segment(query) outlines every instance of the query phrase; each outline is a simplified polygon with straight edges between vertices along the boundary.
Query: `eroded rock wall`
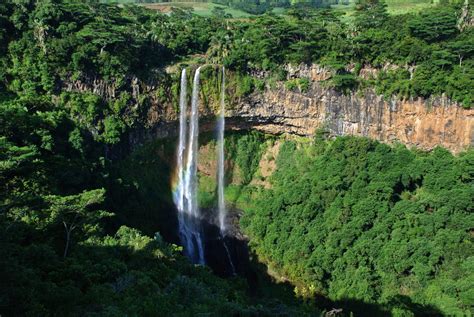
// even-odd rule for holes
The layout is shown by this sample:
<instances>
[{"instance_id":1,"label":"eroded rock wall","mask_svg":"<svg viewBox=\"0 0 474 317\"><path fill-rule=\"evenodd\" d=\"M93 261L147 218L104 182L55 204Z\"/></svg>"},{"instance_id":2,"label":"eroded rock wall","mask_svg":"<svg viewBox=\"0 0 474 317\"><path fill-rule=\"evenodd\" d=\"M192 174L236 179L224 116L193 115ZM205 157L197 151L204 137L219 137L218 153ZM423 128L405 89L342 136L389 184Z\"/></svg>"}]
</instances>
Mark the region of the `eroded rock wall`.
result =
<instances>
[{"instance_id":1,"label":"eroded rock wall","mask_svg":"<svg viewBox=\"0 0 474 317\"><path fill-rule=\"evenodd\" d=\"M269 133L276 134L287 133L305 136L311 136L319 129L324 129L334 136L347 135L353 135L364 136L388 143L400 142L410 147L414 146L428 151L439 145L447 148L453 152L460 152L474 144L474 109L466 110L443 97L429 99L403 100L385 100L371 91L366 91L362 97L355 94L345 95L323 87L317 82L313 82L311 88L305 93L287 90L283 84L279 84L276 89L268 90L262 93L255 93L244 99L233 109L226 114L234 124L234 128L248 127Z\"/></svg>"},{"instance_id":2,"label":"eroded rock wall","mask_svg":"<svg viewBox=\"0 0 474 317\"><path fill-rule=\"evenodd\" d=\"M226 128L231 129L254 129L273 134L289 133L304 136L312 136L319 128L329 132L331 136L350 135L366 136L386 143L400 142L408 146L429 150L441 145L453 152L457 153L474 145L474 109L465 109L443 97L436 97L428 99L386 100L371 90L345 95L324 86L323 82L332 76L330 70L317 65L303 65L295 66L287 65L288 79L297 78L308 78L311 82L309 90L304 93L298 90L288 90L282 81L271 88L268 84L263 92L257 91L246 97L238 99L230 88L226 116ZM139 127L129 135L132 144L139 144L151 138L163 138L177 135L178 127L178 106L172 102L162 103L156 93L162 83L158 80L152 83L142 83L135 77L125 78L131 97L138 102L132 107L140 107L138 101L142 95L148 96L149 104L143 126ZM108 100L116 98L120 93L113 83L108 83L95 79L65 82L63 88L69 91L88 91L99 95ZM201 101L201 112L200 129L210 131L215 128L214 109L218 108ZM252 75L264 80L269 74L263 72ZM373 75L374 69L368 68L363 71L367 76Z\"/></svg>"}]
</instances>

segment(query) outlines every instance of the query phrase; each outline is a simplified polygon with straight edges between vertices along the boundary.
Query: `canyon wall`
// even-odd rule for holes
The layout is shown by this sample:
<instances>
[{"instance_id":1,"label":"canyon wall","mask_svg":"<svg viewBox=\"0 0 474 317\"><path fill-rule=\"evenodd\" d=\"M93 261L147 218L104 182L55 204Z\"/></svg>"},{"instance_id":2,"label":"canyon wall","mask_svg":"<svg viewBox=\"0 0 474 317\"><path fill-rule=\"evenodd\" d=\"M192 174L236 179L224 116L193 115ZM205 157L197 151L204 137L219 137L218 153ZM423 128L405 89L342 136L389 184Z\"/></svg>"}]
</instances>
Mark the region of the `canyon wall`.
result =
<instances>
[{"instance_id":1,"label":"canyon wall","mask_svg":"<svg viewBox=\"0 0 474 317\"><path fill-rule=\"evenodd\" d=\"M256 129L267 133L278 134L288 133L303 136L312 136L318 130L325 130L332 136L351 135L364 136L387 143L400 143L425 150L430 150L437 146L443 146L455 154L474 145L474 109L465 109L444 97L422 98L404 100L392 99L386 100L370 89L346 95L324 86L323 81L331 76L330 70L316 65L300 65L295 67L287 66L287 79L306 78L310 80L310 87L305 93L298 89L288 90L282 81L270 87L268 83L263 91L255 91L248 96L237 98L234 93L235 87L228 87L227 97L226 129ZM146 95L148 101L146 115L140 126L130 133L130 142L136 145L150 139L176 136L178 129L178 108L174 101L162 102L157 96L158 88L171 78L161 76L154 83L142 83L134 77L127 78L129 94L137 101ZM63 88L69 91L88 91L100 95L107 100L113 99L121 93L112 85L99 80L90 80L79 82L66 82ZM200 129L210 131L215 128L215 114L218 108L218 99L212 100L213 96L201 95L201 108ZM360 71L360 77L376 76L377 69L365 68ZM263 72L250 74L263 80L270 75ZM135 108L143 106L137 104L130 105Z\"/></svg>"},{"instance_id":2,"label":"canyon wall","mask_svg":"<svg viewBox=\"0 0 474 317\"><path fill-rule=\"evenodd\" d=\"M331 136L352 135L364 136L387 143L399 142L411 147L416 147L426 150L430 150L439 145L444 147L455 153L466 149L474 144L474 110L463 108L442 97L425 100L421 99L411 100L385 100L370 90L366 91L361 97L357 94L344 95L331 89L323 88L320 83L314 81L307 92L293 91L287 90L283 84L278 84L276 89L267 90L262 93L255 93L239 102L227 115L236 128L253 128L268 133L276 134L287 133L305 136L311 136L319 129L326 130Z\"/></svg>"},{"instance_id":3,"label":"canyon wall","mask_svg":"<svg viewBox=\"0 0 474 317\"><path fill-rule=\"evenodd\" d=\"M315 80L307 92L293 91L287 90L282 82L273 89L267 89L263 92L255 92L230 104L226 112L226 129L240 130L245 129L253 129L272 134L292 134L302 136L312 136L319 130L324 130L332 136L352 135L369 137L388 144L399 143L429 151L437 146L442 146L454 153L458 153L474 145L474 109L464 109L443 97L427 99L386 100L369 89L360 96L354 93L346 95L324 87ZM133 143L146 139L173 136L177 134L177 114L175 108L157 106L149 110L148 128L132 134ZM214 111L202 104L200 124L202 130L212 131L215 126Z\"/></svg>"}]
</instances>

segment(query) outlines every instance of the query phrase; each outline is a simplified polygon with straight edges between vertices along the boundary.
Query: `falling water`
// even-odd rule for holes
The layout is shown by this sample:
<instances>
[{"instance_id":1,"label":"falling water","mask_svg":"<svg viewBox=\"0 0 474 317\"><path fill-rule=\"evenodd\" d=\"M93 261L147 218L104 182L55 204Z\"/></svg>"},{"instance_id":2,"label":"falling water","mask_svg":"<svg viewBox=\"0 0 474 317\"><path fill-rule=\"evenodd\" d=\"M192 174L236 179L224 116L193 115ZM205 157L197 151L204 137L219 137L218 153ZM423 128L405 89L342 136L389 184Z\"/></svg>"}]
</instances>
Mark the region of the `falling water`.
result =
<instances>
[{"instance_id":1,"label":"falling water","mask_svg":"<svg viewBox=\"0 0 474 317\"><path fill-rule=\"evenodd\" d=\"M187 91L186 70L183 69L181 76L181 88L179 105L180 107L180 113L179 136L177 158L177 185L174 192L174 201L178 210L179 234L186 255L190 258L193 263L205 264L202 236L202 229L200 225L201 217L197 199L198 190L197 173L199 123L198 122L200 66L196 71L194 76L189 126L187 130ZM219 226L223 244L233 275L237 274L227 245L225 240L226 232L226 210L224 196L224 138L225 120L224 116L225 106L225 69L222 67L222 81L220 107L220 112L218 118L218 143L217 152L218 170L217 170Z\"/></svg>"},{"instance_id":2,"label":"falling water","mask_svg":"<svg viewBox=\"0 0 474 317\"><path fill-rule=\"evenodd\" d=\"M226 253L230 266L231 270L231 273L234 277L237 274L236 271L234 264L232 260L231 255L226 242L225 241L223 237L222 236L223 245L225 249Z\"/></svg>"},{"instance_id":3,"label":"falling water","mask_svg":"<svg viewBox=\"0 0 474 317\"><path fill-rule=\"evenodd\" d=\"M218 128L217 141L217 161L218 165L217 174L217 181L218 189L217 187L218 197L218 205L219 227L223 235L226 230L226 209L224 197L224 137L225 119L224 115L225 105L225 70L223 66L222 71L222 75L220 105L220 111L217 124Z\"/></svg>"},{"instance_id":4,"label":"falling water","mask_svg":"<svg viewBox=\"0 0 474 317\"><path fill-rule=\"evenodd\" d=\"M225 240L226 230L226 210L224 194L224 178L225 174L224 167L224 141L225 119L224 115L225 109L225 69L223 66L222 69L221 94L220 101L220 111L217 124L218 128L217 141L217 161L218 165L217 174L218 209L219 222L219 226L222 240L228 259L232 271L232 275L236 275L236 271L227 245Z\"/></svg>"},{"instance_id":5,"label":"falling water","mask_svg":"<svg viewBox=\"0 0 474 317\"><path fill-rule=\"evenodd\" d=\"M183 69L181 75L181 87L179 105L180 112L179 123L179 136L177 156L177 185L175 189L173 198L178 211L179 235L182 243L185 247L185 252L190 258L193 252L192 239L187 221L184 196L185 188L185 171L184 166L185 162L184 158L186 145L187 119L186 117L187 107L187 84L186 69Z\"/></svg>"},{"instance_id":6,"label":"falling water","mask_svg":"<svg viewBox=\"0 0 474 317\"><path fill-rule=\"evenodd\" d=\"M200 215L197 198L197 168L198 146L198 136L199 132L198 119L199 114L198 110L199 104L199 88L200 66L195 73L193 84L191 111L189 135L188 141L186 166L184 178L184 196L186 219L186 245L188 249L188 255L194 263L205 264L201 230L199 223L200 219Z\"/></svg>"},{"instance_id":7,"label":"falling water","mask_svg":"<svg viewBox=\"0 0 474 317\"><path fill-rule=\"evenodd\" d=\"M200 68L198 68L195 74L193 86L191 112L189 132L188 138L186 138L187 130L187 90L186 71L183 69L181 76L180 109L180 123L178 147L177 158L177 185L174 192L174 201L178 211L179 233L180 238L183 245L185 254L190 258L193 263L205 264L201 234L201 230L199 222L200 218L197 200L197 162L198 140L198 110L199 80Z\"/></svg>"},{"instance_id":8,"label":"falling water","mask_svg":"<svg viewBox=\"0 0 474 317\"><path fill-rule=\"evenodd\" d=\"M177 157L177 187L175 190L173 198L179 212L178 214L180 227L180 232L183 221L184 201L184 184L183 180L184 176L184 159L186 139L186 132L187 90L187 86L186 69L183 69L181 75L181 87L179 105L180 112L179 123L179 137Z\"/></svg>"}]
</instances>

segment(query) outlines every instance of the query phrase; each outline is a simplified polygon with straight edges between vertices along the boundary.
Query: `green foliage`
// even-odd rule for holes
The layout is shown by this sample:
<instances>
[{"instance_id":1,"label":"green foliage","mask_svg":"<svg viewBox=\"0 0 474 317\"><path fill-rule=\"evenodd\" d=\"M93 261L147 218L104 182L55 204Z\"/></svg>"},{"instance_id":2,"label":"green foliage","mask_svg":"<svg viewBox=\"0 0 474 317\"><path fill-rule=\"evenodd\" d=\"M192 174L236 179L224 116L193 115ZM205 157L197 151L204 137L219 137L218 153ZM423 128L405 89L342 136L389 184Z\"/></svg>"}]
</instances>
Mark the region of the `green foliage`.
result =
<instances>
[{"instance_id":1,"label":"green foliage","mask_svg":"<svg viewBox=\"0 0 474 317\"><path fill-rule=\"evenodd\" d=\"M235 91L237 97L243 97L248 95L253 92L254 88L254 81L252 77L251 76L247 76L243 75L245 76L238 76L236 80L237 80L236 84L237 86L236 93Z\"/></svg>"},{"instance_id":2,"label":"green foliage","mask_svg":"<svg viewBox=\"0 0 474 317\"><path fill-rule=\"evenodd\" d=\"M294 91L298 87L297 80L289 80L285 82L285 88L289 90L293 90Z\"/></svg>"},{"instance_id":3,"label":"green foliage","mask_svg":"<svg viewBox=\"0 0 474 317\"><path fill-rule=\"evenodd\" d=\"M382 1L363 0L357 3L353 22L342 20L337 11L298 6L296 1L286 17L267 13L252 20L230 21L222 19L222 12L217 9L215 16L208 18L200 17L185 9L174 9L169 16L134 6L110 6L102 4L80 4L67 1L50 2L46 5L3 5L0 13L2 30L0 37L6 39L0 48L1 82L14 92L29 95L40 93L58 93L63 87L79 82L90 83L99 78L104 88L96 89L103 99L108 99L105 92L113 90L121 99L108 106L112 113L129 116L115 125L109 120L107 126L114 126L113 131L125 131L145 114L129 109L140 102L130 95L131 78L135 76L144 81L159 77L154 70L192 55L206 53L207 62L224 64L228 68L239 73L236 95L243 96L262 87L261 82L255 82L246 76L255 71L280 72L282 64L319 63L331 68L334 74L329 84L338 90L345 91L357 89L359 83L358 74L348 65L369 65L381 68L389 64L413 68L415 75L408 79L389 76L380 79L385 84L376 86L383 93L425 97L444 93L467 108L471 106L473 98L472 90L461 88L471 84L470 67L472 60L472 28L466 26L461 33L457 27L460 5L441 4L418 14L389 16ZM159 102L164 103L170 100L170 79L166 78L155 86L160 87ZM95 129L103 133L105 117L111 114L104 109L96 119ZM432 69L439 81L427 79L424 69ZM278 2L255 2L257 6L284 5ZM314 1L313 6L323 6L329 2ZM104 137L114 143L116 136ZM462 85L455 82L461 76Z\"/></svg>"},{"instance_id":4,"label":"green foliage","mask_svg":"<svg viewBox=\"0 0 474 317\"><path fill-rule=\"evenodd\" d=\"M308 91L310 87L310 80L307 78L299 78L295 79L292 79L285 82L285 88L289 90L295 90L298 88L300 92L302 92L304 93Z\"/></svg>"},{"instance_id":5,"label":"green foliage","mask_svg":"<svg viewBox=\"0 0 474 317\"><path fill-rule=\"evenodd\" d=\"M232 18L232 15L228 13L225 12L225 8L223 7L215 6L212 10L212 15L216 17L217 18L221 19L228 18Z\"/></svg>"},{"instance_id":6,"label":"green foliage","mask_svg":"<svg viewBox=\"0 0 474 317\"><path fill-rule=\"evenodd\" d=\"M249 309L265 314L265 309L243 304L244 292L237 287L232 287L229 283L214 276L206 269L192 267L178 252L177 248L143 235L135 229L121 226L114 235L87 239L75 248L74 254L64 260L57 255L53 246L39 241L24 244L21 250L13 239L9 238L2 232L1 266L2 270L2 312L11 315L38 315L59 314L63 315L84 314L95 316L114 315L174 315L178 306L183 315L210 313L218 316L226 312L240 313ZM27 229L16 222L7 232L11 235L14 229ZM22 235L17 233L12 236L18 239ZM45 270L49 274L41 274Z\"/></svg>"},{"instance_id":7,"label":"green foliage","mask_svg":"<svg viewBox=\"0 0 474 317\"><path fill-rule=\"evenodd\" d=\"M253 0L213 0L212 2L229 6L256 15L265 13L270 11L275 8L287 8L291 7L291 10L296 10L316 8L324 8L328 7L332 4L338 3L337 1L331 0L303 0L305 1L297 0L265 0L261 1Z\"/></svg>"},{"instance_id":8,"label":"green foliage","mask_svg":"<svg viewBox=\"0 0 474 317\"><path fill-rule=\"evenodd\" d=\"M254 82L255 88L258 90L256 91L263 92L265 89L265 80L254 78Z\"/></svg>"},{"instance_id":9,"label":"green foliage","mask_svg":"<svg viewBox=\"0 0 474 317\"><path fill-rule=\"evenodd\" d=\"M441 5L420 13L391 16L387 14L385 4L381 1L363 1L357 3L353 24L346 23L339 19L336 11L306 9L290 11L288 18L268 14L247 22L236 22L225 37L226 49L221 51L220 56L226 67L242 72L257 71L269 71L278 74L282 64L319 63L332 69L334 76L329 80L329 85L341 91L355 90L360 85L357 70L350 70L352 65L371 66L381 69L389 64L394 64L399 67L412 68L414 75L409 77L392 74L388 76L382 72L379 82L385 82L382 86L374 82L365 82L369 85L376 84L377 90L387 95L394 93L401 96L420 96L427 97L444 93L467 108L471 107L473 98L472 91L454 85L459 76L463 76L462 85L469 87L473 80L470 76L470 66L472 62L472 28L465 28L461 33L457 27L457 18L460 13L460 7L456 5ZM430 69L436 75L432 78L428 78L425 69ZM297 88L295 83L287 83L289 89ZM449 82L453 83L448 92L446 88Z\"/></svg>"},{"instance_id":10,"label":"green foliage","mask_svg":"<svg viewBox=\"0 0 474 317\"><path fill-rule=\"evenodd\" d=\"M216 277L206 268L192 266L180 253L182 248L166 243L154 230L160 228L169 236L175 229L169 184L170 167L158 155L175 156L172 144L153 144L138 151L125 160L119 160L113 164L101 156L107 140L97 143L81 128L83 124L78 112L68 112L67 103L52 104L49 99L38 96L34 99L2 97L0 103L0 266L1 292L0 313L10 316L77 315L105 316L144 315L175 315L177 307L182 315L208 314L218 316L226 314L272 316L277 312L295 315L304 315L306 310L291 306L286 306L277 300L255 299L248 297L246 282L238 278L227 280ZM89 108L82 98L75 106ZM144 236L137 228L141 228L149 234Z\"/></svg>"},{"instance_id":11,"label":"green foliage","mask_svg":"<svg viewBox=\"0 0 474 317\"><path fill-rule=\"evenodd\" d=\"M398 69L380 73L377 78L376 85L376 91L379 93L385 94L386 97L396 96L400 97L407 98L413 94L412 88L413 89L412 85L410 81L410 75L408 71L403 69Z\"/></svg>"},{"instance_id":12,"label":"green foliage","mask_svg":"<svg viewBox=\"0 0 474 317\"><path fill-rule=\"evenodd\" d=\"M299 81L299 85L300 91L304 93L309 91L310 85L310 80L307 78L300 78Z\"/></svg>"},{"instance_id":13,"label":"green foliage","mask_svg":"<svg viewBox=\"0 0 474 317\"><path fill-rule=\"evenodd\" d=\"M300 310L247 297L245 281L237 278L231 282L216 277L206 268L194 267L180 254L182 249L151 237L159 227L167 238L175 234L174 212L168 180L170 173L169 166L154 153L150 157L145 149L124 160L117 159L130 130L146 117L148 109L146 97L138 96L143 90L142 82L150 81L163 89L162 103L168 101L172 85L171 78L156 69L187 54L206 51L212 29L219 22L194 17L180 11L167 16L135 7L121 7L98 4L94 1L79 3L72 1L7 1L0 3L0 281L0 314L8 316L126 316L184 315L271 315L277 309L293 312ZM134 91L129 87L137 82L139 87Z\"/></svg>"},{"instance_id":14,"label":"green foliage","mask_svg":"<svg viewBox=\"0 0 474 317\"><path fill-rule=\"evenodd\" d=\"M324 11L324 14L316 13L303 16L297 15L293 18L289 19L273 15L266 15L258 18L251 22L237 24L238 28L233 33L231 49L223 58L225 66L244 71L250 69L259 68L265 70L277 70L278 65L288 62L298 63L303 62L309 63L317 60L321 54L327 47L329 35L327 29L323 27L328 23L334 24L337 20L333 14Z\"/></svg>"},{"instance_id":15,"label":"green foliage","mask_svg":"<svg viewBox=\"0 0 474 317\"><path fill-rule=\"evenodd\" d=\"M428 42L431 42L443 40L451 38L458 33L456 11L451 7L442 7L440 8L434 8L421 12L416 18L412 19L408 22L408 27L412 35Z\"/></svg>"},{"instance_id":16,"label":"green foliage","mask_svg":"<svg viewBox=\"0 0 474 317\"><path fill-rule=\"evenodd\" d=\"M382 27L385 22L388 18L387 9L386 11L387 6L383 0L356 0L356 10L354 20L354 24L357 30L363 30Z\"/></svg>"},{"instance_id":17,"label":"green foliage","mask_svg":"<svg viewBox=\"0 0 474 317\"><path fill-rule=\"evenodd\" d=\"M265 145L263 141L263 137L260 133L252 132L238 139L237 144L237 150L235 154L235 161L239 167L241 172L242 184L247 185L249 184L258 168L261 156L265 149Z\"/></svg>"},{"instance_id":18,"label":"green foliage","mask_svg":"<svg viewBox=\"0 0 474 317\"><path fill-rule=\"evenodd\" d=\"M0 314L8 316L83 315L92 316L221 315L303 315L302 311L265 299L249 299L244 280L220 280L204 268L190 266L177 247L163 242L156 230L169 237L175 229L170 185L170 165L164 157L174 157L173 147L168 143L152 144L123 159L131 129L142 128L148 118L151 97L161 105L177 99L176 79L161 70L196 53L235 71L237 98L265 88L265 79L254 79L250 73L264 71L279 81L288 79L282 65L319 62L334 70L330 83L339 90L355 89L359 83L356 73L348 70L348 64L398 65L397 69L382 72L372 83L385 95L426 96L444 94L470 108L474 99L472 28L455 29L457 7L443 6L422 14L387 17L383 4L372 2L357 14L355 31L331 10L296 9L284 17L268 14L252 20L224 21L219 10L216 17L202 18L180 8L166 15L136 6L105 5L94 1L4 1L0 2L0 245ZM302 283L298 294L323 293L334 299L352 298L384 304L393 314L436 313L434 306L445 314L462 315L472 309L472 225L473 151L454 157L439 148L430 154L416 153L350 137L328 142L319 137L315 145L302 148L291 142L282 145L271 190L241 188L255 178L265 145L262 135L251 133L237 138L232 156L241 171L242 185L229 187L226 196L252 209L241 221L255 241L256 250L294 280ZM310 87L310 81L302 77L291 83L303 93ZM211 76L202 89L212 98L217 80ZM158 87L155 95L145 93L149 87ZM254 3L271 7L274 3ZM256 203L248 200L260 196Z\"/></svg>"},{"instance_id":19,"label":"green foliage","mask_svg":"<svg viewBox=\"0 0 474 317\"><path fill-rule=\"evenodd\" d=\"M110 116L104 119L104 132L102 137L103 137L103 142L112 144L117 143L120 141L120 137L125 127L123 123L122 123L120 119L114 116Z\"/></svg>"},{"instance_id":20,"label":"green foliage","mask_svg":"<svg viewBox=\"0 0 474 317\"><path fill-rule=\"evenodd\" d=\"M364 138L344 137L331 141L317 140L315 145L304 145L288 141L281 146L276 171L272 177L272 189L261 194L253 206L244 216L241 223L251 238L255 251L280 272L304 288L298 291L309 295L313 293L325 294L334 300L357 300L380 303L394 314L428 315L433 314L460 315L469 314L472 303L473 272L467 270L473 259L473 238L469 232L473 225L473 150L455 157L445 150L438 148L431 153L412 152L401 146L393 148Z\"/></svg>"},{"instance_id":21,"label":"green foliage","mask_svg":"<svg viewBox=\"0 0 474 317\"><path fill-rule=\"evenodd\" d=\"M358 83L357 77L354 74L345 72L344 73L338 74L337 73L330 78L329 83L330 86L333 87L338 90L346 92L352 90L353 90L357 87Z\"/></svg>"}]
</instances>

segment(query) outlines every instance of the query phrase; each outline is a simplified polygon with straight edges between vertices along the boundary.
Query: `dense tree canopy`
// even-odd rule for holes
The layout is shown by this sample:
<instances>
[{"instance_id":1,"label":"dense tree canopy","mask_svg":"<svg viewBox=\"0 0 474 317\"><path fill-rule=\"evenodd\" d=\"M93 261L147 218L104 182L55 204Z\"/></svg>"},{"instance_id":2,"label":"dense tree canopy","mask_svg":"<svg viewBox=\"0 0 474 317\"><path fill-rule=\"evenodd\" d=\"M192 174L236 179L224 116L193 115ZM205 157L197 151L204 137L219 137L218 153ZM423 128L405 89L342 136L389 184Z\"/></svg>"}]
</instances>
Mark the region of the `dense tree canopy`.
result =
<instances>
[{"instance_id":1,"label":"dense tree canopy","mask_svg":"<svg viewBox=\"0 0 474 317\"><path fill-rule=\"evenodd\" d=\"M473 59L472 26L459 31L458 19L460 7L455 5L435 7L418 14L388 16L384 2L374 1L363 1L357 6L353 23L348 24L339 19L335 11L323 10L296 9L287 17L265 15L249 22L234 24L233 39L223 57L224 65L242 71L247 71L253 69L276 70L286 63L317 63L328 66L335 71L329 83L339 89L353 89L359 86L375 86L379 92L388 96L394 95L400 97L440 95L444 94L468 108L473 104ZM389 70L381 70L377 76L367 79L357 78L358 72L364 66L382 68L390 64Z\"/></svg>"},{"instance_id":2,"label":"dense tree canopy","mask_svg":"<svg viewBox=\"0 0 474 317\"><path fill-rule=\"evenodd\" d=\"M253 79L249 73L263 69L279 80L285 80L284 63L320 63L334 70L328 84L342 90L370 86L387 95L427 97L444 94L470 108L474 94L473 28L458 25L459 6L439 6L421 13L392 17L386 14L384 5L375 1L361 3L352 23L344 22L334 10L293 9L286 17L267 14L251 20L225 20L221 14L207 19L180 9L164 15L138 6L101 4L97 1L52 0L3 0L0 4L0 245L0 315L46 315L139 316L174 315L304 315L308 308L288 306L277 300L248 297L243 279L225 281L214 276L205 268L192 267L180 253L179 248L164 242L160 234L153 236L155 228L169 226L164 222L169 176L168 162L138 150L127 160L121 160L132 130L145 127L152 103L158 114L177 97L177 76L163 70L178 63L219 62L235 72L237 97L265 87L264 79ZM321 293L335 299L350 298L387 305L387 309L418 312L419 305L429 313L436 308L447 314L463 314L472 308L472 191L473 165L472 150L456 158L440 148L428 155L364 140L345 138L326 143L321 141L304 151L291 142L283 145L271 191L267 192L242 222L255 241L257 253L314 293ZM237 140L236 160L242 171L243 183L248 184L258 167L262 138L254 133ZM365 64L380 68L394 64L372 79L361 79L357 73ZM298 85L302 91L309 86L308 79L287 82L289 88ZM143 195L153 195L153 204L143 204Z\"/></svg>"},{"instance_id":3,"label":"dense tree canopy","mask_svg":"<svg viewBox=\"0 0 474 317\"><path fill-rule=\"evenodd\" d=\"M301 293L309 295L324 294L334 300L358 299L367 302L378 302L395 314L434 315L440 312L447 315L468 315L474 302L472 287L474 280L473 270L474 258L472 237L474 196L473 151L454 157L444 149L438 148L429 154L410 151L402 146L393 148L367 139L346 137L330 141L317 140L314 145L301 145L288 141L281 146L277 162L277 170L271 178L272 189L264 192L242 220L245 229L251 236L251 242L258 254L271 264L283 275L302 284Z\"/></svg>"},{"instance_id":4,"label":"dense tree canopy","mask_svg":"<svg viewBox=\"0 0 474 317\"><path fill-rule=\"evenodd\" d=\"M14 3L9 0L0 7L0 37L2 41L0 61L3 65L0 77L10 90L18 93L55 92L70 80L102 79L117 89L126 89L131 76L137 76L144 81L156 78L156 69L187 58L194 54L202 54L210 62L219 62L243 74L253 70L267 70L278 74L286 63L317 63L330 67L334 73L327 83L341 90L372 86L387 96L409 97L439 95L444 94L469 108L473 101L473 28L459 18L463 9L461 5L439 5L419 13L391 16L387 14L385 3L377 0L358 1L353 21L342 20L337 12L329 9L292 8L285 17L269 14L245 21L224 20L224 14L208 18L200 17L187 10L175 9L169 16L134 6L120 7L102 4L88 4L65 0ZM372 78L358 78L358 72L365 66L380 68L378 74Z\"/></svg>"},{"instance_id":5,"label":"dense tree canopy","mask_svg":"<svg viewBox=\"0 0 474 317\"><path fill-rule=\"evenodd\" d=\"M262 315L273 316L277 313L297 315L305 314L305 310L283 304L277 299L271 302L247 296L245 280L237 278L230 282L214 276L208 268L192 266L181 254L181 248L167 243L156 230L164 225L157 222L145 226L149 218L139 219L139 208L126 206L111 202L117 193L124 193L133 202L134 192L127 187L129 183L117 177L111 159L111 145L123 142L125 130L140 121L141 109L131 110L131 95L124 89L117 97L93 90L67 90L68 83L91 80L113 83L118 91L130 75L139 76L143 81L152 76L151 70L187 54L206 49L206 41L185 35L196 30L188 30L187 21L198 30L203 20L178 12L176 18L159 15L134 7L121 8L85 2L45 0L41 1L1 1L0 6L0 279L0 314L7 316L172 316L189 316L203 314ZM158 207L147 214L163 214L163 197L156 197ZM168 89L172 82L168 76L157 80L168 81ZM146 236L136 228L145 228ZM162 187L168 186L161 177Z\"/></svg>"}]
</instances>

